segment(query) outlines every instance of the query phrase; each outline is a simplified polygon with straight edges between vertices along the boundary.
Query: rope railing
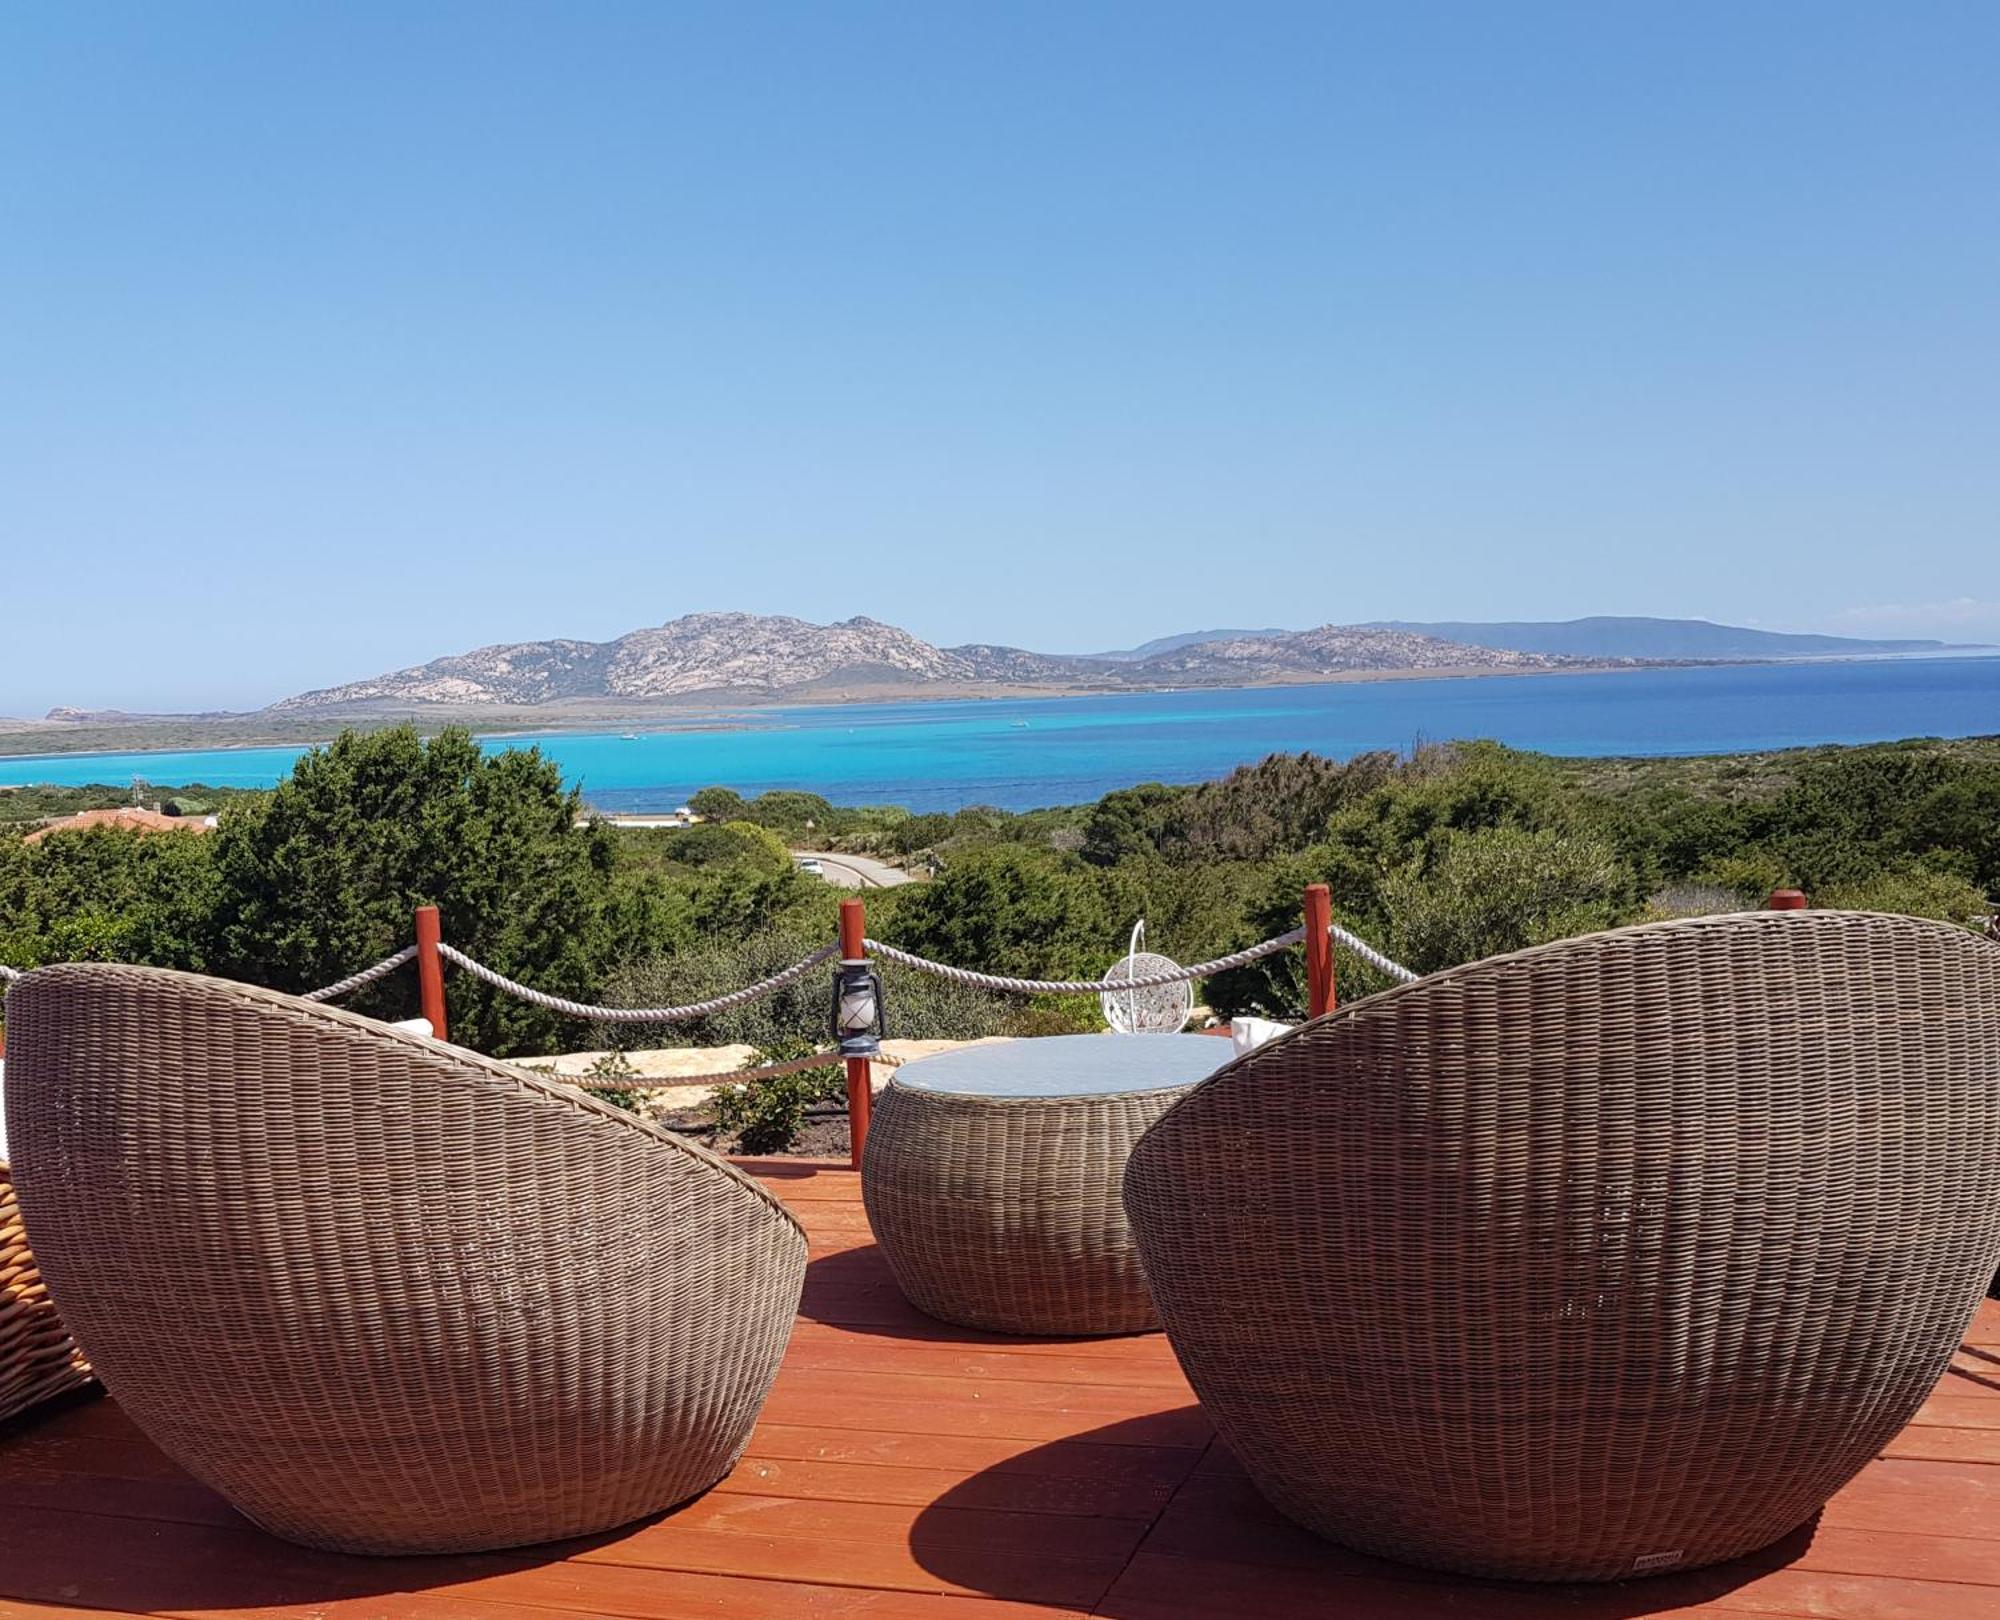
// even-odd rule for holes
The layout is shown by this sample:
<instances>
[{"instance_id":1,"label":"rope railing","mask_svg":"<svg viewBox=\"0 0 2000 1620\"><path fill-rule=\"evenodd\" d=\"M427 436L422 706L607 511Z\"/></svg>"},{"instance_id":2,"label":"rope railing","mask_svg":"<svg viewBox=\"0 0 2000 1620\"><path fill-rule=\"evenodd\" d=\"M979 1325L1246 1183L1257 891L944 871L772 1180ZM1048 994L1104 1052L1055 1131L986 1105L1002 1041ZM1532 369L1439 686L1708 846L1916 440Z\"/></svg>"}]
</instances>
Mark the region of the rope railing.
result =
<instances>
[{"instance_id":1,"label":"rope railing","mask_svg":"<svg viewBox=\"0 0 2000 1620\"><path fill-rule=\"evenodd\" d=\"M1335 943L1342 945L1365 962L1401 983L1417 982L1421 975L1399 964L1363 939L1338 924L1329 924L1328 933Z\"/></svg>"},{"instance_id":2,"label":"rope railing","mask_svg":"<svg viewBox=\"0 0 2000 1620\"><path fill-rule=\"evenodd\" d=\"M372 965L328 986L302 994L300 999L316 1002L335 1000L382 978L416 958L419 948L412 944Z\"/></svg>"},{"instance_id":3,"label":"rope railing","mask_svg":"<svg viewBox=\"0 0 2000 1620\"><path fill-rule=\"evenodd\" d=\"M655 1008L611 1008L589 1005L533 989L502 974L448 944L439 943L437 954L494 988L549 1011L585 1021L612 1024L659 1024L695 1021L759 1000L793 983L838 954L838 943L829 943L763 981L693 1004Z\"/></svg>"},{"instance_id":4,"label":"rope railing","mask_svg":"<svg viewBox=\"0 0 2000 1620\"><path fill-rule=\"evenodd\" d=\"M1082 994L1135 991L1204 978L1256 961L1297 944L1306 937L1303 926L1221 958L1185 967L1127 978L1109 978L1086 981L1048 981L991 974L938 962L870 938L864 942L870 955L960 984L997 991L1024 994Z\"/></svg>"},{"instance_id":5,"label":"rope railing","mask_svg":"<svg viewBox=\"0 0 2000 1620\"><path fill-rule=\"evenodd\" d=\"M968 986L1019 994L1085 994L1141 990L1202 979L1249 964L1303 941L1307 931L1301 927L1217 959L1148 975L1081 981L1040 980L987 973L939 962L871 938L865 941L869 955ZM692 1022L768 996L794 982L839 953L836 942L824 946L763 981L702 1002L663 1008L605 1008L554 996L508 978L451 945L439 943L439 955L497 989L548 1010L592 1022L637 1024ZM317 1002L337 1000L383 978L415 959L420 950L415 943L337 982L301 995L301 999ZM1398 982L1413 982L1420 977L1344 927L1330 923L1329 934L1334 941ZM22 971L0 963L0 981L19 980Z\"/></svg>"}]
</instances>

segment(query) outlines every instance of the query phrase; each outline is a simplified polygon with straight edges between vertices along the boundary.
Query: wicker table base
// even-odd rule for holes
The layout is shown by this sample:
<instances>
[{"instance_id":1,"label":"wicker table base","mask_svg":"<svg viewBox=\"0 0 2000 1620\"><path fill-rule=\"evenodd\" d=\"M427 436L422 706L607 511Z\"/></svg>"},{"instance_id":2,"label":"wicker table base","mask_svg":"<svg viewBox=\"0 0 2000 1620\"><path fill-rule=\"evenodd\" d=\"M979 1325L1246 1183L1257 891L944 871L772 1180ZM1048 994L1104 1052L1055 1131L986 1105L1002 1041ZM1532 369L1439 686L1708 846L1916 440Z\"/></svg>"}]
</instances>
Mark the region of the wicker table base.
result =
<instances>
[{"instance_id":1,"label":"wicker table base","mask_svg":"<svg viewBox=\"0 0 2000 1620\"><path fill-rule=\"evenodd\" d=\"M1159 1325L1121 1203L1124 1164L1136 1140L1207 1072L1232 1054L1213 1038L1178 1036L1093 1036L1016 1042L1041 1061L1088 1060L1099 1042L1126 1067L1150 1045L1157 1074L1141 1060L1131 1090L1056 1095L980 1094L925 1086L923 1070L943 1077L942 1062L983 1062L973 1050L908 1066L879 1096L864 1153L862 1191L871 1226L899 1287L920 1310L954 1324L1007 1333L1085 1336L1150 1331Z\"/></svg>"}]
</instances>

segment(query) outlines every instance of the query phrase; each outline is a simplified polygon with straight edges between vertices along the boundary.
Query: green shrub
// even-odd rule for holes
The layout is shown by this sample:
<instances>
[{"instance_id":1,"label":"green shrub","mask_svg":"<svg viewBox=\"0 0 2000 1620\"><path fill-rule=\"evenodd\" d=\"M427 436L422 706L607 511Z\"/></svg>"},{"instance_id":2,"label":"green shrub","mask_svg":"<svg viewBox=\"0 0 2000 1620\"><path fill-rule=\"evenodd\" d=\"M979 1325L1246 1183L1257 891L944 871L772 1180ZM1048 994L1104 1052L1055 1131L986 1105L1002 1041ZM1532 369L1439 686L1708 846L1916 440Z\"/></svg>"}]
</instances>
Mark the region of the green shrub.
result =
<instances>
[{"instance_id":1,"label":"green shrub","mask_svg":"<svg viewBox=\"0 0 2000 1620\"><path fill-rule=\"evenodd\" d=\"M781 1154L790 1149L814 1105L845 1102L845 1068L838 1063L766 1079L716 1087L709 1104L718 1129L735 1138L735 1151L751 1155ZM808 1052L777 1050L759 1052L758 1063L781 1062Z\"/></svg>"},{"instance_id":2,"label":"green shrub","mask_svg":"<svg viewBox=\"0 0 2000 1620\"><path fill-rule=\"evenodd\" d=\"M1639 911L1634 874L1608 844L1581 834L1497 825L1473 833L1454 833L1437 843L1428 860L1393 874L1382 885L1381 900L1389 921L1389 954L1414 971L1427 972L1630 921Z\"/></svg>"},{"instance_id":3,"label":"green shrub","mask_svg":"<svg viewBox=\"0 0 2000 1620\"><path fill-rule=\"evenodd\" d=\"M621 1110L643 1116L645 1111L638 1099L637 1089L632 1086L606 1083L632 1081L638 1077L624 1051L613 1050L603 1053L590 1064L578 1082L582 1089L595 1098Z\"/></svg>"},{"instance_id":4,"label":"green shrub","mask_svg":"<svg viewBox=\"0 0 2000 1620\"><path fill-rule=\"evenodd\" d=\"M1812 901L1830 908L1873 911L1936 919L1974 928L1992 909L1981 889L1960 875L1913 864L1902 864L1850 882L1827 885Z\"/></svg>"}]
</instances>

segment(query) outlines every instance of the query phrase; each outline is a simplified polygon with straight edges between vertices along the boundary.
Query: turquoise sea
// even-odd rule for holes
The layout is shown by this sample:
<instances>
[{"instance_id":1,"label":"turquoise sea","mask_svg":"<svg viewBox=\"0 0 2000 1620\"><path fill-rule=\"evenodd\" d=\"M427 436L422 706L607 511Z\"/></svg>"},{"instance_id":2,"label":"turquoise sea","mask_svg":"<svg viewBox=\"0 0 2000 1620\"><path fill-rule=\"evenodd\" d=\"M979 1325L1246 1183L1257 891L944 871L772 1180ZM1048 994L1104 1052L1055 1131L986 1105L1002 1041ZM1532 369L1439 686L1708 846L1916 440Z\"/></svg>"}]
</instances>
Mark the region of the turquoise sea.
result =
<instances>
[{"instance_id":1,"label":"turquoise sea","mask_svg":"<svg viewBox=\"0 0 2000 1620\"><path fill-rule=\"evenodd\" d=\"M714 717L714 729L652 732L629 741L617 733L578 733L532 738L601 809L669 810L702 786L725 783L747 794L778 787L810 789L841 803L895 803L926 811L982 803L1013 809L1084 801L1140 781L1190 782L1214 777L1273 752L1310 750L1337 757L1455 738L1489 737L1524 748L1569 755L1694 754L1900 738L2000 734L2000 656L1682 668L1593 675L1435 679L1005 701L929 702L753 709ZM288 770L297 748L0 758L0 783L123 784L136 774L156 784L270 785ZM495 737L488 748L523 746L523 741Z\"/></svg>"}]
</instances>

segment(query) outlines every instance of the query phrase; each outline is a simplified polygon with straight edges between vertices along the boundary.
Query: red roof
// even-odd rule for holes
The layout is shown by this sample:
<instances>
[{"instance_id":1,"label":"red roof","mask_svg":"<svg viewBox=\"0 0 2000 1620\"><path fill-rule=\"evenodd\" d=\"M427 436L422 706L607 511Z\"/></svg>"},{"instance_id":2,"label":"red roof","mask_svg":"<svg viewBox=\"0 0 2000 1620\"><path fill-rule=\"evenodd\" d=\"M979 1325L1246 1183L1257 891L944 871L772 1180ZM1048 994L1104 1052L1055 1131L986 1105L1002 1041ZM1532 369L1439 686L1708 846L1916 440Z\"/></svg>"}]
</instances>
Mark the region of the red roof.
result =
<instances>
[{"instance_id":1,"label":"red roof","mask_svg":"<svg viewBox=\"0 0 2000 1620\"><path fill-rule=\"evenodd\" d=\"M155 811L137 807L87 810L45 825L26 837L24 843L37 843L53 834L102 826L111 826L137 832L178 831L204 832L210 830L208 822L200 817L172 817Z\"/></svg>"}]
</instances>

